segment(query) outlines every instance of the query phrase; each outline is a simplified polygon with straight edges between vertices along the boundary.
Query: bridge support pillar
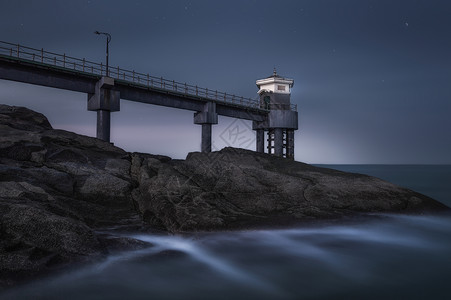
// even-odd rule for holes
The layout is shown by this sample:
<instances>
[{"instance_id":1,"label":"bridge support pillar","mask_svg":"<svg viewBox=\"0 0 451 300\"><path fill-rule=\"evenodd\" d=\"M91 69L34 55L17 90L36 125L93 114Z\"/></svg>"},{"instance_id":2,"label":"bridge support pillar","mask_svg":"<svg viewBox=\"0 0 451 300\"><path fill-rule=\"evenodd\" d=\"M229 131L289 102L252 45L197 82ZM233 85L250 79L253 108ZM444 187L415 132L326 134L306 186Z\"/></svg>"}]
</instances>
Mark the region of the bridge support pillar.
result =
<instances>
[{"instance_id":1,"label":"bridge support pillar","mask_svg":"<svg viewBox=\"0 0 451 300\"><path fill-rule=\"evenodd\" d=\"M112 112L105 110L97 110L97 124L96 137L99 139L109 142L110 140L110 113Z\"/></svg>"},{"instance_id":2,"label":"bridge support pillar","mask_svg":"<svg viewBox=\"0 0 451 300\"><path fill-rule=\"evenodd\" d=\"M95 90L95 94L88 94L88 111L97 111L97 124L96 137L100 139L105 141L110 142L111 111L112 112L120 110L120 95L119 91L114 91L114 79L109 77L102 77L96 84Z\"/></svg>"},{"instance_id":3,"label":"bridge support pillar","mask_svg":"<svg viewBox=\"0 0 451 300\"><path fill-rule=\"evenodd\" d=\"M281 128L275 128L274 131L274 155L282 157L283 155L283 129Z\"/></svg>"},{"instance_id":4,"label":"bridge support pillar","mask_svg":"<svg viewBox=\"0 0 451 300\"><path fill-rule=\"evenodd\" d=\"M212 102L207 102L204 106L203 110L194 114L194 123L197 124L202 125L201 149L201 152L210 153L212 149L212 124L218 124L218 116L216 112L216 103Z\"/></svg>"},{"instance_id":5,"label":"bridge support pillar","mask_svg":"<svg viewBox=\"0 0 451 300\"><path fill-rule=\"evenodd\" d=\"M202 129L201 148L201 152L208 153L210 153L212 149L212 124L207 124L202 124Z\"/></svg>"},{"instance_id":6,"label":"bridge support pillar","mask_svg":"<svg viewBox=\"0 0 451 300\"><path fill-rule=\"evenodd\" d=\"M263 153L264 153L264 129L257 129L256 132L256 152Z\"/></svg>"}]
</instances>

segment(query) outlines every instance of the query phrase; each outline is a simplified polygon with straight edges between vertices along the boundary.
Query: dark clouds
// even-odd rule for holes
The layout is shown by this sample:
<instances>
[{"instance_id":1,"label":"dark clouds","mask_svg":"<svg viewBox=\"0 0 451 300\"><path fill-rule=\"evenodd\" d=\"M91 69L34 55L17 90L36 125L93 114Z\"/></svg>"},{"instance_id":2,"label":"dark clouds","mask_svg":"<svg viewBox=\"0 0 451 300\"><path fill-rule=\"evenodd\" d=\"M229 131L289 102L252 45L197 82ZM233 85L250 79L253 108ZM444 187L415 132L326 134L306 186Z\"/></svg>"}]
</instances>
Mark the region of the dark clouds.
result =
<instances>
[{"instance_id":1,"label":"dark clouds","mask_svg":"<svg viewBox=\"0 0 451 300\"><path fill-rule=\"evenodd\" d=\"M296 79L291 99L300 106L301 129L296 136L296 158L303 161L323 163L451 163L450 113L451 47L450 26L451 4L447 1L387 1L383 0L311 1L2 1L0 15L2 39L96 61L104 60L104 40L93 34L94 29L112 33L110 64L251 97L256 97L255 80L269 75L275 65L281 74ZM192 113L123 102L122 111L113 115L113 137L115 143L130 150L156 151L182 157L189 151L197 150L199 129L192 122ZM54 126L82 129L94 136L93 113L85 111L86 96L43 88L27 87L2 81L0 85L0 102L28 105L49 114ZM231 121L225 118L214 130L215 140ZM132 135L124 133L124 128L135 128Z\"/></svg>"}]
</instances>

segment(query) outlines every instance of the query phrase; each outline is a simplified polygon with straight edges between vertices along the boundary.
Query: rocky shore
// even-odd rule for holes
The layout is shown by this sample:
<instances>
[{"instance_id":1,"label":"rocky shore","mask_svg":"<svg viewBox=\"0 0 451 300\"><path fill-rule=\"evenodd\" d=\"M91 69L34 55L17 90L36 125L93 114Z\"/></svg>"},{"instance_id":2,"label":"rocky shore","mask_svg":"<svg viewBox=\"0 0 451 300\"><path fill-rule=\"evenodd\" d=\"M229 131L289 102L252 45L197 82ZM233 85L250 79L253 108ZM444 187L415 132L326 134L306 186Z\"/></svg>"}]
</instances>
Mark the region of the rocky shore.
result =
<instances>
[{"instance_id":1,"label":"rocky shore","mask_svg":"<svg viewBox=\"0 0 451 300\"><path fill-rule=\"evenodd\" d=\"M69 264L89 262L100 259L112 252L151 246L139 241L115 236L113 230L129 231L156 230L171 232L210 230L226 230L281 226L312 220L337 218L372 212L413 213L435 212L449 210L446 206L428 197L370 176L341 172L240 149L228 148L212 153L190 153L185 160L176 160L163 156L128 152L100 140L66 131L53 129L45 116L25 108L0 104L0 288L38 275L58 270Z\"/></svg>"}]
</instances>

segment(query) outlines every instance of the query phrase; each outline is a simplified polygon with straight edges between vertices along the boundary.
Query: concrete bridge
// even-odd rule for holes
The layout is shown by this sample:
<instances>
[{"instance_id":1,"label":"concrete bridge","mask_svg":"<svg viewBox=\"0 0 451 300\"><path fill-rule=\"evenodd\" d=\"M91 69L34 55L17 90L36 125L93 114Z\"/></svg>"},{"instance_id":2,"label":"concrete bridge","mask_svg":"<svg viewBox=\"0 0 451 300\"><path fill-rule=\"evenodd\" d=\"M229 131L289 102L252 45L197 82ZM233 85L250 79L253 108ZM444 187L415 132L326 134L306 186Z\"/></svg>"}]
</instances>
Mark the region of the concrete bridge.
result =
<instances>
[{"instance_id":1,"label":"concrete bridge","mask_svg":"<svg viewBox=\"0 0 451 300\"><path fill-rule=\"evenodd\" d=\"M86 93L88 98L87 105L88 110L97 112L97 138L110 142L110 114L120 110L120 99L193 111L195 124L202 125L202 135L201 152L211 152L212 125L218 123L218 115L253 121L253 128L256 132L256 152L265 152L265 131L267 135L267 153L294 159L294 130L298 130L298 121L297 106L290 103L290 90L294 81L279 76L275 73L269 77L258 81L260 99L256 100L192 85L110 66L107 70L105 65L81 59L15 44L0 41L0 79L9 80L67 90Z\"/></svg>"}]
</instances>

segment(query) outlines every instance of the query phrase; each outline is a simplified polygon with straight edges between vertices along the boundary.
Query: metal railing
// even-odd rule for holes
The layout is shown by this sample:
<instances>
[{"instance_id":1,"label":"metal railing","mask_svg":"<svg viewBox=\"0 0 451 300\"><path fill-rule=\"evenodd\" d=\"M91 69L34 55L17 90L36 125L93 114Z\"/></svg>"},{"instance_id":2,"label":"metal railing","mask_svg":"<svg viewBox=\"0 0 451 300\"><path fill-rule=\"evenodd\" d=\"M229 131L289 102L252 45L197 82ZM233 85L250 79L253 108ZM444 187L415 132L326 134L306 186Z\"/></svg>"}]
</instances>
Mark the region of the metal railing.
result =
<instances>
[{"instance_id":1,"label":"metal railing","mask_svg":"<svg viewBox=\"0 0 451 300\"><path fill-rule=\"evenodd\" d=\"M189 96L196 96L210 100L219 101L252 108L260 109L264 109L258 100L218 91L189 84L166 79L162 77L151 76L151 75L123 69L119 67L109 66L108 76L137 86L156 89L183 94ZM106 66L102 63L98 63L69 56L65 54L59 54L39 49L32 48L17 44L0 41L0 54L6 56L33 61L33 62L74 71L100 76L107 76L106 71ZM297 105L292 103L289 109L297 111Z\"/></svg>"}]
</instances>

